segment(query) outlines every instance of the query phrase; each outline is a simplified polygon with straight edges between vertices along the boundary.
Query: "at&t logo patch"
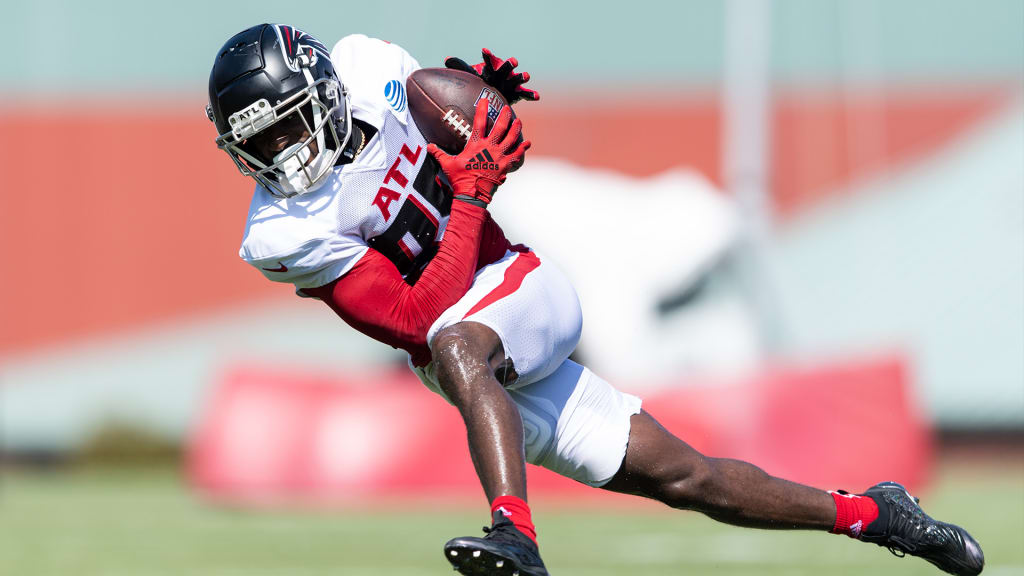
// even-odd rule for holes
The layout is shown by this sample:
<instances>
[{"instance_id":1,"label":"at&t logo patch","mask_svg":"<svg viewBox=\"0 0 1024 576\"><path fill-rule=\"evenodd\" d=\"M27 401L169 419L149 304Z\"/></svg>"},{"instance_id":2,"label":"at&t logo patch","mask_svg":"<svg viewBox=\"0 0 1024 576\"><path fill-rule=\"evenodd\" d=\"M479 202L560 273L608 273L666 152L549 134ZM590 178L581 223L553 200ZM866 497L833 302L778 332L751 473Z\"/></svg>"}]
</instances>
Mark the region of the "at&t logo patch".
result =
<instances>
[{"instance_id":1,"label":"at&t logo patch","mask_svg":"<svg viewBox=\"0 0 1024 576\"><path fill-rule=\"evenodd\" d=\"M407 103L405 88L401 82L397 80L392 80L385 85L384 90L384 95L390 106L397 112L402 112L406 109Z\"/></svg>"}]
</instances>

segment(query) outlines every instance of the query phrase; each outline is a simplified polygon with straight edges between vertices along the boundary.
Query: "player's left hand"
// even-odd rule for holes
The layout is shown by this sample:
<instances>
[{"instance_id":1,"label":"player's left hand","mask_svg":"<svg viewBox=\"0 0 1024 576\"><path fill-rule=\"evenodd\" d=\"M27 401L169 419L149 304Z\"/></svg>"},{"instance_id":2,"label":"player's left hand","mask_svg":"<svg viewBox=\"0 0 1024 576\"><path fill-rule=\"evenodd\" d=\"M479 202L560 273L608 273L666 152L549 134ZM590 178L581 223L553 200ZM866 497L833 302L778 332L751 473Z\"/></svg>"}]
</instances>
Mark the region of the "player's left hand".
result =
<instances>
[{"instance_id":1,"label":"player's left hand","mask_svg":"<svg viewBox=\"0 0 1024 576\"><path fill-rule=\"evenodd\" d=\"M510 105L523 99L534 101L539 100L539 93L521 86L531 78L528 72L515 72L514 70L518 63L517 59L513 57L504 60L496 56L487 48L482 48L483 62L472 66L461 59L456 57L446 57L445 62L445 67L475 74L480 77L489 85L497 89Z\"/></svg>"}]
</instances>

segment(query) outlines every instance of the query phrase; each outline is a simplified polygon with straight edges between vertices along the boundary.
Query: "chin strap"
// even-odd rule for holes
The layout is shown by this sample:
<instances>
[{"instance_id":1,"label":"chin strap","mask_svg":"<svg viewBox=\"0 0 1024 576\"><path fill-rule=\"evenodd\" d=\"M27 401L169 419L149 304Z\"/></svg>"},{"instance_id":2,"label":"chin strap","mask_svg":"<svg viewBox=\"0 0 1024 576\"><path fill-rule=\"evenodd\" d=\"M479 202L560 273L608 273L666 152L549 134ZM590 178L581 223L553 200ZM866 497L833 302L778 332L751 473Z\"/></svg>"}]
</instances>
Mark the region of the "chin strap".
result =
<instances>
[{"instance_id":1,"label":"chin strap","mask_svg":"<svg viewBox=\"0 0 1024 576\"><path fill-rule=\"evenodd\" d=\"M343 151L342 156L347 162L351 162L362 150L365 146L366 142L366 137L365 132L353 123L350 128L348 140ZM358 147L356 136L358 135L359 142Z\"/></svg>"}]
</instances>

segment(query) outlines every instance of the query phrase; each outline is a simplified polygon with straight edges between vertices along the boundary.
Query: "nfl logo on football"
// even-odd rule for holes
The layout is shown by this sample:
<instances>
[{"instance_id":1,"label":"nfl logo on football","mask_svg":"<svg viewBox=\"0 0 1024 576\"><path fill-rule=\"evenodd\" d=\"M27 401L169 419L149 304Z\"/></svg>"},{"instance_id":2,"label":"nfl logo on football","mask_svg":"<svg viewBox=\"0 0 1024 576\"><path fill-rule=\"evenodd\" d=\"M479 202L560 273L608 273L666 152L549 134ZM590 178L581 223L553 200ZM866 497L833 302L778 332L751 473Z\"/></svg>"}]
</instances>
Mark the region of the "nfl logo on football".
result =
<instances>
[{"instance_id":1,"label":"nfl logo on football","mask_svg":"<svg viewBox=\"0 0 1024 576\"><path fill-rule=\"evenodd\" d=\"M493 121L496 120L505 103L499 96L497 92L489 88L483 88L480 94L474 103L474 105L482 99L486 98L488 102L488 118Z\"/></svg>"}]
</instances>

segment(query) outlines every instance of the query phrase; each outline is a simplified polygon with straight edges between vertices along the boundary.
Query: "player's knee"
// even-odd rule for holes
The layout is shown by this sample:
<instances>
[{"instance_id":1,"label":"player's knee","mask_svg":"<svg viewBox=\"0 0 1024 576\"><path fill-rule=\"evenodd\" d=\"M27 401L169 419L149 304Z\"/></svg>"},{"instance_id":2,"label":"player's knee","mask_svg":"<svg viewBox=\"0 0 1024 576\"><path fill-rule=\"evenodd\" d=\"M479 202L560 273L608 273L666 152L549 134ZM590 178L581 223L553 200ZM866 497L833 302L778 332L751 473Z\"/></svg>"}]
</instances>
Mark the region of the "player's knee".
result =
<instances>
[{"instance_id":1,"label":"player's knee","mask_svg":"<svg viewBox=\"0 0 1024 576\"><path fill-rule=\"evenodd\" d=\"M658 490L657 499L674 508L696 510L704 509L709 498L713 498L716 471L713 464L708 458L702 458L698 463L683 470L678 470L668 475L660 485Z\"/></svg>"},{"instance_id":2,"label":"player's knee","mask_svg":"<svg viewBox=\"0 0 1024 576\"><path fill-rule=\"evenodd\" d=\"M432 343L432 355L439 372L449 374L457 367L463 367L486 363L486 356L473 331L462 322L445 328L438 332Z\"/></svg>"},{"instance_id":3,"label":"player's knee","mask_svg":"<svg viewBox=\"0 0 1024 576\"><path fill-rule=\"evenodd\" d=\"M496 335L492 338L493 331L483 325L470 323L459 323L445 328L438 332L432 343L432 355L442 389L451 400L458 404L460 399L470 397L475 393L481 382L493 379L493 369L490 360L493 355L494 341L498 339Z\"/></svg>"}]
</instances>

